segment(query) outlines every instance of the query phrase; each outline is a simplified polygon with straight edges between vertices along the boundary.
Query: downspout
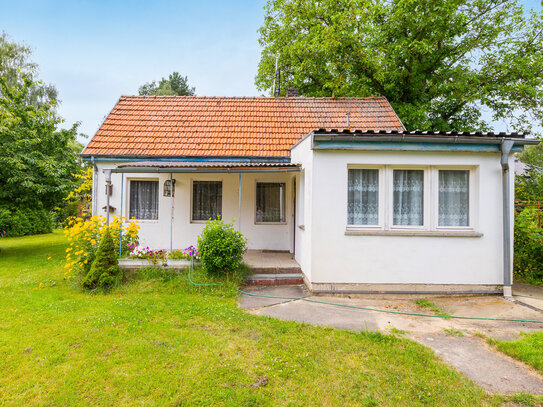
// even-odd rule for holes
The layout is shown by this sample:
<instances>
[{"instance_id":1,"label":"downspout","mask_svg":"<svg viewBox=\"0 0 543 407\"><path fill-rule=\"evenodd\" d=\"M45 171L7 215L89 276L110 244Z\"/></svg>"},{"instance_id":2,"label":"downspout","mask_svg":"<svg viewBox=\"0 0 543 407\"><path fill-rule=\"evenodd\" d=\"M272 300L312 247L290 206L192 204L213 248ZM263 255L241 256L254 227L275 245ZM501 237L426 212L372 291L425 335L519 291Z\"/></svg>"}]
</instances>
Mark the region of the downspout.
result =
<instances>
[{"instance_id":1,"label":"downspout","mask_svg":"<svg viewBox=\"0 0 543 407\"><path fill-rule=\"evenodd\" d=\"M173 250L173 206L174 188L173 179L173 175L170 171L170 254Z\"/></svg>"},{"instance_id":2,"label":"downspout","mask_svg":"<svg viewBox=\"0 0 543 407\"><path fill-rule=\"evenodd\" d=\"M503 201L503 271L504 275L503 288L503 293L504 297L509 299L512 298L512 281L511 258L511 213L510 178L509 157L515 141L503 139L501 146L501 160L502 172L503 194L502 193Z\"/></svg>"},{"instance_id":3,"label":"downspout","mask_svg":"<svg viewBox=\"0 0 543 407\"><path fill-rule=\"evenodd\" d=\"M92 207L91 214L92 216L97 215L98 211L97 210L97 188L98 168L95 162L95 160L94 156L91 156L91 164L93 168L93 173L92 194L92 203L91 201Z\"/></svg>"},{"instance_id":4,"label":"downspout","mask_svg":"<svg viewBox=\"0 0 543 407\"><path fill-rule=\"evenodd\" d=\"M242 181L241 172L239 172L239 177L238 196L238 231L242 232L241 231L241 193Z\"/></svg>"}]
</instances>

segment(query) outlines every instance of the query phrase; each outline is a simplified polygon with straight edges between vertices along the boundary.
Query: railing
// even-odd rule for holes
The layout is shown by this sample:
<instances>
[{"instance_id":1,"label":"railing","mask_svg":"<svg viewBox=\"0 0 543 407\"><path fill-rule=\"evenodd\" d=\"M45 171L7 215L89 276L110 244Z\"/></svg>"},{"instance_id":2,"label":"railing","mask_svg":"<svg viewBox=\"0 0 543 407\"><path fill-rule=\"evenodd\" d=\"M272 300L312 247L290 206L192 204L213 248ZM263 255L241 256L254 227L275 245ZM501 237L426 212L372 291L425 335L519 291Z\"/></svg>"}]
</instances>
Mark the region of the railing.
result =
<instances>
[{"instance_id":1,"label":"railing","mask_svg":"<svg viewBox=\"0 0 543 407\"><path fill-rule=\"evenodd\" d=\"M542 225L542 219L543 205L543 201L521 201L517 200L516 202L515 200L515 209L516 213L518 213L527 208L531 208L536 209L538 218L538 224L541 229Z\"/></svg>"}]
</instances>

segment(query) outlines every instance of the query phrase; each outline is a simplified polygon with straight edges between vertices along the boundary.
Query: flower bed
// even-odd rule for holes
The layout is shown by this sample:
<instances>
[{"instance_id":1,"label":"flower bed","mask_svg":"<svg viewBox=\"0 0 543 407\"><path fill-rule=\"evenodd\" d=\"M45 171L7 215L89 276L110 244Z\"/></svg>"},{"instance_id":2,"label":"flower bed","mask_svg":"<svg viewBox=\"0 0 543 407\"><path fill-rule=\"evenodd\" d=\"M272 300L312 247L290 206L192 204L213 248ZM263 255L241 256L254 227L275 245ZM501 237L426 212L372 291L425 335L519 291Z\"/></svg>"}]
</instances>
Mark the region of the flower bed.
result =
<instances>
[{"instance_id":1,"label":"flower bed","mask_svg":"<svg viewBox=\"0 0 543 407\"><path fill-rule=\"evenodd\" d=\"M119 266L124 269L138 269L152 266L169 268L181 270L189 267L191 262L191 256L193 259L195 265L200 265L198 253L194 246L190 246L183 250L174 250L171 252L164 250L153 250L148 247L145 247L136 245L130 248L130 252L127 258L119 259Z\"/></svg>"}]
</instances>

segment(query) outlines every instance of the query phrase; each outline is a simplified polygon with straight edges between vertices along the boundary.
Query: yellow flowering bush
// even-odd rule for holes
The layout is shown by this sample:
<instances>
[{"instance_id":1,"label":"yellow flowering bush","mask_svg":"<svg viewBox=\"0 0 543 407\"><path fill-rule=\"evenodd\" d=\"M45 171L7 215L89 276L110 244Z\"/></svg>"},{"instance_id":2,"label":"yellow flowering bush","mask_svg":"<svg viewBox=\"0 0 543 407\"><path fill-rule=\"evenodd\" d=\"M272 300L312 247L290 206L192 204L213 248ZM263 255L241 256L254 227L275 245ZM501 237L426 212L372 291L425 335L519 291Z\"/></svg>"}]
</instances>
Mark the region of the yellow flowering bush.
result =
<instances>
[{"instance_id":1,"label":"yellow flowering bush","mask_svg":"<svg viewBox=\"0 0 543 407\"><path fill-rule=\"evenodd\" d=\"M73 217L68 220L68 225L64 232L68 239L70 246L66 249L65 278L72 278L75 272L79 272L84 275L88 273L100 242L107 229L112 238L119 256L128 255L130 248L138 244L138 234L140 227L136 220L127 221L126 217L115 216L108 227L106 224L106 217L102 215L95 215L88 220L78 217ZM119 242L121 242L120 249L119 254Z\"/></svg>"}]
</instances>

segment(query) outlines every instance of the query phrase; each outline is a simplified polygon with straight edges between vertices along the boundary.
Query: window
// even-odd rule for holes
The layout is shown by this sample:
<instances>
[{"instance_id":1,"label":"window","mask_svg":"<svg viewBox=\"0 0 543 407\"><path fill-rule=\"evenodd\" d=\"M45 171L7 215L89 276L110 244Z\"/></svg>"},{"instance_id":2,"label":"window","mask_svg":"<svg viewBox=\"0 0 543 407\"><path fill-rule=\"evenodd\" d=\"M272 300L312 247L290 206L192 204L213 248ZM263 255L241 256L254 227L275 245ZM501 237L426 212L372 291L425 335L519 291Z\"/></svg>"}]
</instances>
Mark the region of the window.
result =
<instances>
[{"instance_id":1,"label":"window","mask_svg":"<svg viewBox=\"0 0 543 407\"><path fill-rule=\"evenodd\" d=\"M158 181L130 180L130 198L129 217L144 220L158 220L158 189L159 185Z\"/></svg>"},{"instance_id":2,"label":"window","mask_svg":"<svg viewBox=\"0 0 543 407\"><path fill-rule=\"evenodd\" d=\"M192 214L192 221L206 221L209 219L215 219L222 215L222 181L193 181Z\"/></svg>"},{"instance_id":3,"label":"window","mask_svg":"<svg viewBox=\"0 0 543 407\"><path fill-rule=\"evenodd\" d=\"M256 185L256 222L285 222L285 183L258 182Z\"/></svg>"},{"instance_id":4,"label":"window","mask_svg":"<svg viewBox=\"0 0 543 407\"><path fill-rule=\"evenodd\" d=\"M424 170L393 170L393 225L402 226L422 226L424 223L424 206L423 202L424 188Z\"/></svg>"},{"instance_id":5,"label":"window","mask_svg":"<svg viewBox=\"0 0 543 407\"><path fill-rule=\"evenodd\" d=\"M469 170L439 170L438 201L438 226L451 227L464 227L469 226Z\"/></svg>"},{"instance_id":6,"label":"window","mask_svg":"<svg viewBox=\"0 0 543 407\"><path fill-rule=\"evenodd\" d=\"M475 230L477 225L476 196L476 167L426 166L404 168L394 165L384 165L368 166L360 164L347 169L347 234L376 235L386 234L393 235L425 234L436 235L482 236Z\"/></svg>"},{"instance_id":7,"label":"window","mask_svg":"<svg viewBox=\"0 0 543 407\"><path fill-rule=\"evenodd\" d=\"M379 169L348 169L348 225L379 225Z\"/></svg>"}]
</instances>

